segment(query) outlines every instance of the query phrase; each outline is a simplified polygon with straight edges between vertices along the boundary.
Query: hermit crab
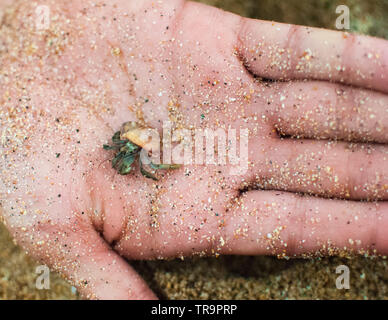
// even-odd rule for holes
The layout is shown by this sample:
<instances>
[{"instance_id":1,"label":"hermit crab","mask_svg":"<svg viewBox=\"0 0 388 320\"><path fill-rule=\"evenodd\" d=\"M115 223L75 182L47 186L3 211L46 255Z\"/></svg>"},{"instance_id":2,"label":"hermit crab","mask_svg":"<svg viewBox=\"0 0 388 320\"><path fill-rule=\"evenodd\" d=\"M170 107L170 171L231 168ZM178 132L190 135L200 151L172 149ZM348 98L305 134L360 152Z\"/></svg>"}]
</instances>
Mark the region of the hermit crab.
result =
<instances>
[{"instance_id":1,"label":"hermit crab","mask_svg":"<svg viewBox=\"0 0 388 320\"><path fill-rule=\"evenodd\" d=\"M142 136L142 133L149 128L140 125L136 122L132 121L123 124L121 130L115 133L112 138L112 145L103 145L104 150L114 150L118 152L112 160L112 167L121 175L128 175L132 170L134 162L138 159L141 174L146 177L157 181L158 179L151 173L144 168L144 164L140 155L143 148L148 151L149 146ZM172 164L153 164L148 157L148 165L151 169L156 170L162 169L163 170L176 169L180 167L180 165Z\"/></svg>"}]
</instances>

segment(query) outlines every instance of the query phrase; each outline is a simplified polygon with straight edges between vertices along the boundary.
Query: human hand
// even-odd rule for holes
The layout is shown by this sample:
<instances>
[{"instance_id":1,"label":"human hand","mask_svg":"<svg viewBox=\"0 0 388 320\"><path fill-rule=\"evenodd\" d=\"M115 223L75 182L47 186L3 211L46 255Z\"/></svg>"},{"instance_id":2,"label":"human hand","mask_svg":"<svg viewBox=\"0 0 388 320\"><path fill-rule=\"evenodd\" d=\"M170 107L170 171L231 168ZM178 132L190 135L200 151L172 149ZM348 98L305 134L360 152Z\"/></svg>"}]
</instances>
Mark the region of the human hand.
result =
<instances>
[{"instance_id":1,"label":"human hand","mask_svg":"<svg viewBox=\"0 0 388 320\"><path fill-rule=\"evenodd\" d=\"M241 254L271 254L286 257L347 253L384 254L388 253L388 205L387 145L388 141L388 42L374 38L248 19L195 3L179 1L112 1L106 4L73 0L69 1L45 1L51 11L50 27L46 30L36 30L35 2L17 1L4 16L0 31L1 179L0 189L3 220L20 245L36 258L62 273L88 298L131 299L156 298L125 259L149 259L196 255ZM232 175L230 165L184 165L181 169L163 172L157 182L145 178L137 171L125 176L118 175L107 160L115 155L101 149L125 121L139 121L159 130L166 119L183 128L249 129L248 170L244 175Z\"/></svg>"}]
</instances>

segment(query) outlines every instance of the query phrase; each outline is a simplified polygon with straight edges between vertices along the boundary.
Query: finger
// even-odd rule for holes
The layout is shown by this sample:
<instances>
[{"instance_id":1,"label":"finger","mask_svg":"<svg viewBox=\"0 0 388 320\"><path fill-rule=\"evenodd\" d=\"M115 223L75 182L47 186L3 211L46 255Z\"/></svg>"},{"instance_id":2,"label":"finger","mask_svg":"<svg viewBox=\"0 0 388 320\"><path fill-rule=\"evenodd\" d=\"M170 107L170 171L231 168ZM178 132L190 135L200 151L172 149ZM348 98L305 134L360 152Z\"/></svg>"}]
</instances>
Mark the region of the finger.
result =
<instances>
[{"instance_id":1,"label":"finger","mask_svg":"<svg viewBox=\"0 0 388 320\"><path fill-rule=\"evenodd\" d=\"M269 101L273 108L273 123L280 134L293 137L319 139L331 139L358 142L367 142L388 143L388 95L368 90L357 89L345 86L322 82L314 81L312 82L298 82L278 83L273 85L273 99Z\"/></svg>"},{"instance_id":2,"label":"finger","mask_svg":"<svg viewBox=\"0 0 388 320\"><path fill-rule=\"evenodd\" d=\"M266 150L259 152L252 147L251 159L255 165L251 181L247 181L248 186L268 190L279 190L305 193L328 197L345 198L357 200L388 200L388 150L386 146L376 145L348 144L349 143L306 140L283 139L278 141L274 140Z\"/></svg>"},{"instance_id":3,"label":"finger","mask_svg":"<svg viewBox=\"0 0 388 320\"><path fill-rule=\"evenodd\" d=\"M284 80L291 79L313 79L333 81L388 92L388 42L384 40L370 37L307 27L248 19L243 19L238 29L238 51L249 70L258 76L267 78Z\"/></svg>"},{"instance_id":4,"label":"finger","mask_svg":"<svg viewBox=\"0 0 388 320\"><path fill-rule=\"evenodd\" d=\"M65 264L61 263L59 270L74 284L82 295L88 299L119 300L129 299L132 300L152 300L157 298L144 281L128 263L108 246L95 230L90 229L81 241L78 237L72 244L66 246L71 248L66 256Z\"/></svg>"},{"instance_id":5,"label":"finger","mask_svg":"<svg viewBox=\"0 0 388 320\"><path fill-rule=\"evenodd\" d=\"M246 254L250 255L263 254L274 254L282 257L303 256L312 256L320 254L329 255L356 253L370 255L388 253L388 203L366 203L305 197L289 193L269 191L252 191L246 193L237 201L234 209L230 211L225 223L226 227L223 237L223 244L221 252L225 254Z\"/></svg>"}]
</instances>

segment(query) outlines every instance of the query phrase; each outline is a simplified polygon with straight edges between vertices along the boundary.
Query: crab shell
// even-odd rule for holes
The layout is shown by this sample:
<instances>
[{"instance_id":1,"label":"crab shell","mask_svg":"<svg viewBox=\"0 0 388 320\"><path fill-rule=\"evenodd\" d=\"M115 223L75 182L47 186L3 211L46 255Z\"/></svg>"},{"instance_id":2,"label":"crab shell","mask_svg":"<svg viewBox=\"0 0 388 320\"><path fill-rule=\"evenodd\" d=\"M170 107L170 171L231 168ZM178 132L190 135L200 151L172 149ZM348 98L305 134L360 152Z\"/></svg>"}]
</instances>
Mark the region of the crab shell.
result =
<instances>
[{"instance_id":1,"label":"crab shell","mask_svg":"<svg viewBox=\"0 0 388 320\"><path fill-rule=\"evenodd\" d=\"M151 136L146 132L149 130L156 130L150 128L139 125L136 121L131 121L123 124L121 130L120 139L125 140L125 139L148 151L152 150L156 150L160 147L159 142L148 138Z\"/></svg>"}]
</instances>

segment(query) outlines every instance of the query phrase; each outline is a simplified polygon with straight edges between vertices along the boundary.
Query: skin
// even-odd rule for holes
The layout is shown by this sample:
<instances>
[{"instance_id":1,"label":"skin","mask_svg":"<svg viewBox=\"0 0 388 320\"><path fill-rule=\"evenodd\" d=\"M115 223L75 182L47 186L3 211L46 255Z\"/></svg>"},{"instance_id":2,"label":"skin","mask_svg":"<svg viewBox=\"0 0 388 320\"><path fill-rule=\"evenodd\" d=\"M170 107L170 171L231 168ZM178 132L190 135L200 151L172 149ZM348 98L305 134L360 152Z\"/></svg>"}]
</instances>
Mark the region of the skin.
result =
<instances>
[{"instance_id":1,"label":"skin","mask_svg":"<svg viewBox=\"0 0 388 320\"><path fill-rule=\"evenodd\" d=\"M0 32L0 109L1 135L0 182L1 216L18 243L31 255L61 273L74 284L85 297L99 299L152 299L156 297L125 259L155 259L197 255L242 254L256 255L269 254L285 258L341 254L384 255L388 253L388 145L388 41L337 32L247 19L206 6L178 0L144 1L3 1L0 5L2 20ZM245 175L230 175L230 165L185 165L181 168L160 173L158 183L143 177L138 170L127 176L118 175L109 163L115 152L101 149L125 121L139 121L160 131L163 120L172 120L176 126L198 128L249 128L249 167ZM49 5L52 19L49 30L37 31L35 27L35 8L38 3Z\"/></svg>"}]
</instances>

